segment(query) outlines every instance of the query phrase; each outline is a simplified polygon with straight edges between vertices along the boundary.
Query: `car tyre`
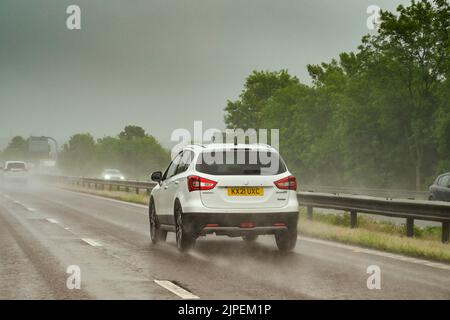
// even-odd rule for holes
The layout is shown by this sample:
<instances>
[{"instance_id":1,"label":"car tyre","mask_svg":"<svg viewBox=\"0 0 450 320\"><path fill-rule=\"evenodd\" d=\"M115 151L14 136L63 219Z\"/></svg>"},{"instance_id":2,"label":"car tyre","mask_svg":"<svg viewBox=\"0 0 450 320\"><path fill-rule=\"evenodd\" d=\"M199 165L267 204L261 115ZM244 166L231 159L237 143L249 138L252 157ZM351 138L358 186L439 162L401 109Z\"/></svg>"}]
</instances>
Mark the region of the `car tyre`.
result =
<instances>
[{"instance_id":1,"label":"car tyre","mask_svg":"<svg viewBox=\"0 0 450 320\"><path fill-rule=\"evenodd\" d=\"M166 241L167 235L167 231L163 230L161 230L159 222L157 218L156 211L153 199L150 201L149 210L150 234L151 238L153 244L156 244L161 241L163 242Z\"/></svg>"},{"instance_id":2,"label":"car tyre","mask_svg":"<svg viewBox=\"0 0 450 320\"><path fill-rule=\"evenodd\" d=\"M187 232L185 226L183 222L183 212L180 204L178 202L175 206L175 221L176 241L177 247L180 252L185 252L194 247L196 239L191 235Z\"/></svg>"},{"instance_id":3,"label":"car tyre","mask_svg":"<svg viewBox=\"0 0 450 320\"><path fill-rule=\"evenodd\" d=\"M295 248L297 241L297 228L295 227L288 227L288 229L289 230L278 233L275 234L275 238L277 246L280 251L287 252L292 250Z\"/></svg>"}]
</instances>

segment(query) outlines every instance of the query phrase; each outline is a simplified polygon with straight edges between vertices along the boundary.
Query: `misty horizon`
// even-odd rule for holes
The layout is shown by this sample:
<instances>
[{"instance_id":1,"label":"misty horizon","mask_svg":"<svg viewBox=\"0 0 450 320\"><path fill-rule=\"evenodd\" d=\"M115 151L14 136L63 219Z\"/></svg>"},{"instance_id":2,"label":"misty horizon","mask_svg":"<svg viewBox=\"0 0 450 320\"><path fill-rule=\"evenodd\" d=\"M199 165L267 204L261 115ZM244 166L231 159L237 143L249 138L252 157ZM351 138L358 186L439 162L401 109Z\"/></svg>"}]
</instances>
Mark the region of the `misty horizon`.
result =
<instances>
[{"instance_id":1,"label":"misty horizon","mask_svg":"<svg viewBox=\"0 0 450 320\"><path fill-rule=\"evenodd\" d=\"M90 133L96 138L116 135L127 125L138 125L159 140L166 148L171 146L170 135L175 128L193 129L194 120L202 120L206 128L224 129L224 109L228 100L237 99L242 90L245 79L253 70L277 70L286 69L305 83L311 83L305 65L329 61L341 52L355 50L362 36L370 32L366 26L368 1L349 0L337 3L282 0L276 3L269 1L248 1L238 4L227 1L191 1L189 5L172 1L137 1L127 5L117 1L76 1L81 8L82 30L70 31L65 28L66 8L72 1L49 1L45 5L20 1L3 1L0 5L0 39L2 43L0 83L0 148L4 148L13 136L53 136L61 145L76 133ZM383 1L376 3L383 9L393 10L399 4L409 1Z\"/></svg>"}]
</instances>

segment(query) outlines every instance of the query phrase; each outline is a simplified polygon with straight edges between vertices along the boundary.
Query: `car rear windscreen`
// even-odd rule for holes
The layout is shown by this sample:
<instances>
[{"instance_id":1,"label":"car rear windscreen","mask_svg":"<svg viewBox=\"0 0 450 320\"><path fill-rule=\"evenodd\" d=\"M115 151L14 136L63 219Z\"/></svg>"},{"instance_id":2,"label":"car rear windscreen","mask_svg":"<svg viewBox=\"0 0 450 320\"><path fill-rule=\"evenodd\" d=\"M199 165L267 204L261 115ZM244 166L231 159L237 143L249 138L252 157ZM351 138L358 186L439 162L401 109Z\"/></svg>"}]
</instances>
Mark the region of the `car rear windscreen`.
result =
<instances>
[{"instance_id":1,"label":"car rear windscreen","mask_svg":"<svg viewBox=\"0 0 450 320\"><path fill-rule=\"evenodd\" d=\"M26 171L26 167L24 163L8 163L5 169L6 171L15 170L19 170Z\"/></svg>"},{"instance_id":2,"label":"car rear windscreen","mask_svg":"<svg viewBox=\"0 0 450 320\"><path fill-rule=\"evenodd\" d=\"M267 176L280 174L286 172L286 167L280 156L276 153L264 151L257 151L246 149L232 149L234 150L218 151L211 151L203 152L198 158L196 165L196 170L199 172L212 175L260 175Z\"/></svg>"}]
</instances>

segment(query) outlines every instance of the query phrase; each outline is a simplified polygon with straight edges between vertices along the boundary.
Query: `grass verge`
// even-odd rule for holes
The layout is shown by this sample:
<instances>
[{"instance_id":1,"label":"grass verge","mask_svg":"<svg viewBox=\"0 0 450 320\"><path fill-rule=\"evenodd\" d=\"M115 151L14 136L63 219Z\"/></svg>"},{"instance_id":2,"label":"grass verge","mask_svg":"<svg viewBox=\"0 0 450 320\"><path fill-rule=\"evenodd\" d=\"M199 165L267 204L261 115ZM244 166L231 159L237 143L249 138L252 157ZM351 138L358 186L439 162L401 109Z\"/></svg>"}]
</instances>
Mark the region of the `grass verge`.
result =
<instances>
[{"instance_id":1,"label":"grass verge","mask_svg":"<svg viewBox=\"0 0 450 320\"><path fill-rule=\"evenodd\" d=\"M122 191L112 191L102 190L83 188L79 188L70 186L70 187L65 186L62 188L69 190L89 194L96 195L108 198L139 204L148 205L149 201L149 196L146 194L138 194L130 193Z\"/></svg>"},{"instance_id":2,"label":"grass verge","mask_svg":"<svg viewBox=\"0 0 450 320\"><path fill-rule=\"evenodd\" d=\"M363 229L369 231L377 232L402 237L404 237L406 233L406 228L405 224L397 224L387 220L386 221L376 220L365 215L360 214L358 217L358 229ZM320 222L331 225L350 228L350 213L335 214L315 212L313 218L314 222ZM441 241L441 237L442 227L438 226L428 226L424 227L414 226L414 232L415 238L419 239L428 240ZM300 218L306 218L306 211L303 207L300 211Z\"/></svg>"},{"instance_id":3,"label":"grass verge","mask_svg":"<svg viewBox=\"0 0 450 320\"><path fill-rule=\"evenodd\" d=\"M398 225L388 222L381 222L365 217L360 217L358 228L354 229L349 229L349 218L344 215L338 215L314 213L314 221L307 220L305 215L302 211L300 215L299 230L299 234L317 238L344 243L413 257L450 263L450 245L441 243L440 238L437 234L440 228L436 227L417 228L419 237L413 238L407 238L404 234L404 226Z\"/></svg>"}]
</instances>

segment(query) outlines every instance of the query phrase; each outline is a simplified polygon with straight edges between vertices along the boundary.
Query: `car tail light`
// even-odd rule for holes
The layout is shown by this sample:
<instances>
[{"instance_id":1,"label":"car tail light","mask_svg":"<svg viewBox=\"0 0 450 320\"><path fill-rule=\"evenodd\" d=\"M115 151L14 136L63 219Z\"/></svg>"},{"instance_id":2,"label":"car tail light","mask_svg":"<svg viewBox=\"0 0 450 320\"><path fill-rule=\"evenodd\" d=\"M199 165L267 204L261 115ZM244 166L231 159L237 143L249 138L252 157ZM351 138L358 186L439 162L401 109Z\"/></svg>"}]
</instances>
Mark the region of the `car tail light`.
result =
<instances>
[{"instance_id":1,"label":"car tail light","mask_svg":"<svg viewBox=\"0 0 450 320\"><path fill-rule=\"evenodd\" d=\"M219 227L219 224L213 224L215 223L211 224L207 224L206 227Z\"/></svg>"},{"instance_id":2,"label":"car tail light","mask_svg":"<svg viewBox=\"0 0 450 320\"><path fill-rule=\"evenodd\" d=\"M297 188L297 182L295 177L292 175L282 179L275 182L274 183L279 189L288 190L296 190Z\"/></svg>"},{"instance_id":3,"label":"car tail light","mask_svg":"<svg viewBox=\"0 0 450 320\"><path fill-rule=\"evenodd\" d=\"M242 222L241 224L240 222L240 227L243 228L253 228L255 227L255 223L253 222Z\"/></svg>"},{"instance_id":4,"label":"car tail light","mask_svg":"<svg viewBox=\"0 0 450 320\"><path fill-rule=\"evenodd\" d=\"M286 226L286 224L282 222L278 222L273 225L279 227Z\"/></svg>"},{"instance_id":5,"label":"car tail light","mask_svg":"<svg viewBox=\"0 0 450 320\"><path fill-rule=\"evenodd\" d=\"M210 190L214 188L216 186L217 182L204 178L197 176L189 176L187 182L188 180L188 186L189 192L195 191L206 190Z\"/></svg>"}]
</instances>

